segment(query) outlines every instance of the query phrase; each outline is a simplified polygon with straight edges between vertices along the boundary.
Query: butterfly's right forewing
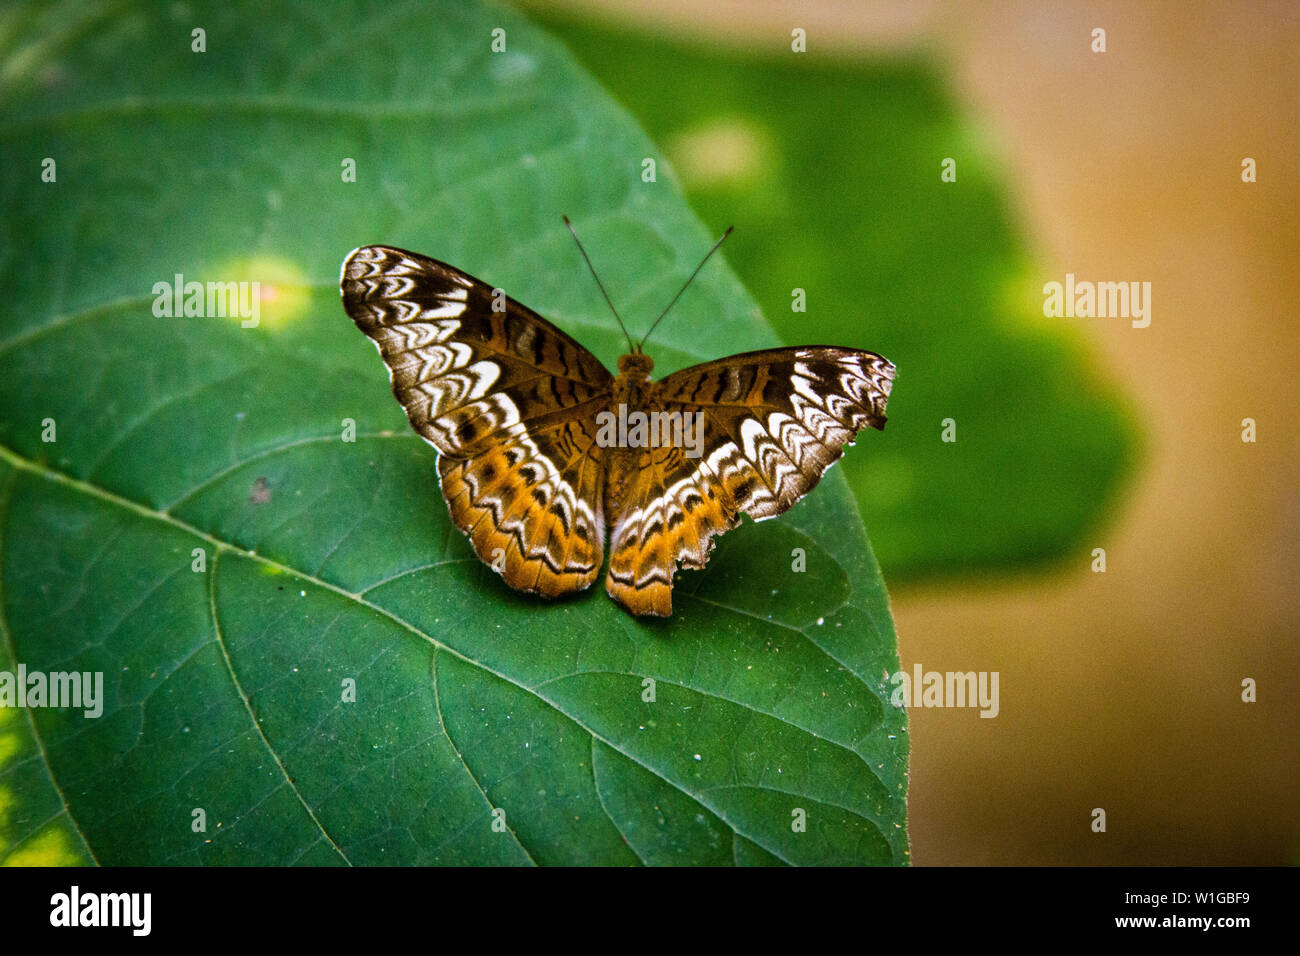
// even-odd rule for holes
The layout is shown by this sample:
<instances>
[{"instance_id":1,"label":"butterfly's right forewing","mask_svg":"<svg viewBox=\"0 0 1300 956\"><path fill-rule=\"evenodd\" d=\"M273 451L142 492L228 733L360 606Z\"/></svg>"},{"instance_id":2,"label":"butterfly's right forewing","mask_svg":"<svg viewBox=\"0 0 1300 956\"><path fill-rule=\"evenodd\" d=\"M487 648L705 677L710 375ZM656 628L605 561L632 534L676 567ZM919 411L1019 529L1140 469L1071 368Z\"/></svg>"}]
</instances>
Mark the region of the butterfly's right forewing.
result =
<instances>
[{"instance_id":1,"label":"butterfly's right forewing","mask_svg":"<svg viewBox=\"0 0 1300 956\"><path fill-rule=\"evenodd\" d=\"M438 450L440 483L453 520L470 538L478 555L515 588L554 597L588 587L598 575L603 556L605 455L596 442L596 414L609 406L612 376L588 350L535 313L482 282L444 263L392 247L368 246L354 251L343 264L341 288L345 310L377 347L390 372L393 390L414 430Z\"/></svg>"}]
</instances>

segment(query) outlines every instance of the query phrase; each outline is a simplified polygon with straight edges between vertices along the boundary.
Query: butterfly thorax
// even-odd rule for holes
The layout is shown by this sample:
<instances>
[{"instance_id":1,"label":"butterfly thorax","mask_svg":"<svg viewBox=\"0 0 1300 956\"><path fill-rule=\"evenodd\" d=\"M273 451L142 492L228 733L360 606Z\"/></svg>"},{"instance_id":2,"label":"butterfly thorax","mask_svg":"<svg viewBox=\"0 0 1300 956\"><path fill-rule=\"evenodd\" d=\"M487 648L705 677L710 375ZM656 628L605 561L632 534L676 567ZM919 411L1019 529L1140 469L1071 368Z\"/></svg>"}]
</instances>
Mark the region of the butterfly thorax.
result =
<instances>
[{"instance_id":1,"label":"butterfly thorax","mask_svg":"<svg viewBox=\"0 0 1300 956\"><path fill-rule=\"evenodd\" d=\"M621 405L629 411L644 410L656 390L656 386L649 376L654 364L649 356L639 352L622 355L618 360L619 375L615 379L612 386L611 410L617 412Z\"/></svg>"},{"instance_id":2,"label":"butterfly thorax","mask_svg":"<svg viewBox=\"0 0 1300 956\"><path fill-rule=\"evenodd\" d=\"M621 407L624 415L633 411L648 411L657 385L649 379L654 363L651 357L640 352L633 352L618 357L618 373L611 387L610 411L617 416ZM636 476L645 465L646 448L612 447L607 450L605 501L606 513L617 514L621 512L624 498L635 481Z\"/></svg>"}]
</instances>

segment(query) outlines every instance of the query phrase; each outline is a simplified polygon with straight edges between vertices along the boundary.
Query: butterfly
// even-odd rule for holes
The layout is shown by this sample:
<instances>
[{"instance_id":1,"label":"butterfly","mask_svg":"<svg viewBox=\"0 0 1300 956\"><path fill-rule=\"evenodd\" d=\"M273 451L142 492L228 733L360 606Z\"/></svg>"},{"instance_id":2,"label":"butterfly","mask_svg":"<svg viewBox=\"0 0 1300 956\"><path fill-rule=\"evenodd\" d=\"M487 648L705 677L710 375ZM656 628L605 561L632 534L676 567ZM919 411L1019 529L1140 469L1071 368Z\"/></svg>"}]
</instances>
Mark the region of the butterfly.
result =
<instances>
[{"instance_id":1,"label":"butterfly","mask_svg":"<svg viewBox=\"0 0 1300 956\"><path fill-rule=\"evenodd\" d=\"M344 309L376 347L390 373L392 389L416 433L435 448L441 491L455 525L469 537L475 552L513 588L552 599L588 589L603 567L607 533L611 544L605 588L612 599L634 615L669 616L675 570L705 568L716 536L738 525L742 512L757 521L780 515L808 493L864 427L882 429L896 367L876 353L832 346L781 347L734 355L652 379L653 359L630 339L614 375L579 342L503 292L446 263L397 248L373 244L353 250L342 265L340 283Z\"/></svg>"}]
</instances>

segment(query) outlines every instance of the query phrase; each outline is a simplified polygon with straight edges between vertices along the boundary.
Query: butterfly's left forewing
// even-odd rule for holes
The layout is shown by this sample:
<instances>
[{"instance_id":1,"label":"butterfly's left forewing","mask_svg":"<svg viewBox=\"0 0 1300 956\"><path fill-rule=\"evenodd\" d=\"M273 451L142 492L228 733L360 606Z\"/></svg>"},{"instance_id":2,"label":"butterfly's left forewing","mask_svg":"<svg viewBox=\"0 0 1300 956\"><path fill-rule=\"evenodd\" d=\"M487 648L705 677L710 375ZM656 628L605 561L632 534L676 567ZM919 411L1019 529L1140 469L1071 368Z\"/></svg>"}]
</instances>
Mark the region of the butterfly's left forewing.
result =
<instances>
[{"instance_id":1,"label":"butterfly's left forewing","mask_svg":"<svg viewBox=\"0 0 1300 956\"><path fill-rule=\"evenodd\" d=\"M470 538L478 555L515 588L554 598L587 587L596 579L603 559L605 454L595 441L597 412L609 406L612 376L588 350L535 313L464 272L423 256L382 245L357 248L342 265L341 290L346 311L377 347L390 372L393 391L415 431L439 451L439 480L453 520Z\"/></svg>"},{"instance_id":2,"label":"butterfly's left forewing","mask_svg":"<svg viewBox=\"0 0 1300 956\"><path fill-rule=\"evenodd\" d=\"M701 568L707 563L713 537L737 525L741 512L759 520L781 514L808 493L864 427L884 427L886 405L896 369L876 353L833 347L809 346L747 353L681 370L657 383L648 410L700 417L703 430L698 457L692 457L681 447L645 449L627 479L629 486L612 521L610 564L606 584L610 596L635 614L670 615L672 576L677 567Z\"/></svg>"}]
</instances>

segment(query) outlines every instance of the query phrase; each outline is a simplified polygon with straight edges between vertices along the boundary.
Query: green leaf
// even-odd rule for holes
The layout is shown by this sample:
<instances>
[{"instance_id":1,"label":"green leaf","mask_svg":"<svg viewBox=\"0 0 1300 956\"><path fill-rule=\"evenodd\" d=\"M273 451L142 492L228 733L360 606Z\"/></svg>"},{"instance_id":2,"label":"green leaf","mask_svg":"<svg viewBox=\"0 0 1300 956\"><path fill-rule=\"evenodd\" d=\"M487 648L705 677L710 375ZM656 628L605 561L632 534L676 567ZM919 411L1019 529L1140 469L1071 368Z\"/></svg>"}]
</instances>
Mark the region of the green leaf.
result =
<instances>
[{"instance_id":1,"label":"green leaf","mask_svg":"<svg viewBox=\"0 0 1300 956\"><path fill-rule=\"evenodd\" d=\"M671 185L640 181L652 144L555 42L513 13L464 3L219 4L210 7L26 5L0 22L0 143L10 172L0 185L0 278L7 293L0 334L0 670L102 672L103 715L56 708L0 709L0 859L13 863L457 864L905 863L905 715L890 705L887 675L899 669L886 591L849 492L837 472L786 517L726 534L709 569L679 577L674 619L652 624L626 616L601 591L552 605L511 592L475 558L440 501L432 450L409 431L373 349L341 310L338 265L354 245L386 241L458 263L556 320L612 365L621 342L560 220L572 216L625 315L646 323L696 264L710 237ZM661 370L776 341L736 277L719 261L702 274L654 349ZM185 281L260 281L260 324L221 317L156 317L153 285ZM490 52L493 29L505 29L506 53ZM193 28L205 29L206 53L191 52ZM56 160L57 180L41 181L43 158ZM805 549L807 572L791 571L795 548ZM356 183L340 174L355 159Z\"/></svg>"},{"instance_id":2,"label":"green leaf","mask_svg":"<svg viewBox=\"0 0 1300 956\"><path fill-rule=\"evenodd\" d=\"M825 342L879 351L900 368L886 434L845 459L844 469L891 581L993 574L1043 564L1078 551L1107 512L1135 466L1139 435L1130 404L1075 327L1042 315L1042 284L1065 276L1034 257L1019 235L1004 165L946 87L943 66L917 53L853 59L818 54L791 54L788 34L740 47L628 32L540 9L538 14L645 125L678 175L691 204L717 232L735 222L727 256L786 343ZM943 159L956 159L956 182L941 179ZM804 289L806 313L791 310L794 288ZM940 441L945 419L956 422L956 442Z\"/></svg>"}]
</instances>

